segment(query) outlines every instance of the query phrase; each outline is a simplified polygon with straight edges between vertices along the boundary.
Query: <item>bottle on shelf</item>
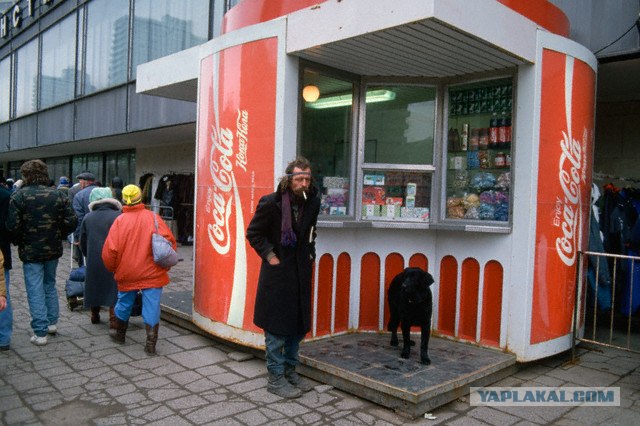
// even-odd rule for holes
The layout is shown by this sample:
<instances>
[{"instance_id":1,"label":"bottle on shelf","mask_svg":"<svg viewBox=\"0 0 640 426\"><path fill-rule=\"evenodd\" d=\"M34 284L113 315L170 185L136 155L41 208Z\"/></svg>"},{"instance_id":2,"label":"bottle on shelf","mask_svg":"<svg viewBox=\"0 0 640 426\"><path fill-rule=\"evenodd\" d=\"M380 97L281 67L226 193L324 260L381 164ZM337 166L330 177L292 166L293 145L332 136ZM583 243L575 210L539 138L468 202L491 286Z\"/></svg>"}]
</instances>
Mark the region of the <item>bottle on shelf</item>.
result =
<instances>
[{"instance_id":1,"label":"bottle on shelf","mask_svg":"<svg viewBox=\"0 0 640 426\"><path fill-rule=\"evenodd\" d=\"M470 135L468 147L469 151L477 151L479 148L479 129L475 128L471 129L471 135Z\"/></svg>"},{"instance_id":2,"label":"bottle on shelf","mask_svg":"<svg viewBox=\"0 0 640 426\"><path fill-rule=\"evenodd\" d=\"M486 128L480 128L479 130L479 134L478 145L480 150L486 150L488 147L488 129Z\"/></svg>"},{"instance_id":3,"label":"bottle on shelf","mask_svg":"<svg viewBox=\"0 0 640 426\"><path fill-rule=\"evenodd\" d=\"M468 147L469 123L464 123L462 127L462 131L460 134L461 147L462 151L467 151Z\"/></svg>"},{"instance_id":4,"label":"bottle on shelf","mask_svg":"<svg viewBox=\"0 0 640 426\"><path fill-rule=\"evenodd\" d=\"M506 112L502 111L501 117L497 120L498 124L498 137L497 146L502 149L506 148L507 142Z\"/></svg>"},{"instance_id":5,"label":"bottle on shelf","mask_svg":"<svg viewBox=\"0 0 640 426\"><path fill-rule=\"evenodd\" d=\"M499 120L496 113L494 112L490 120L489 127L489 137L488 146L491 148L495 148L498 146L499 132Z\"/></svg>"},{"instance_id":6,"label":"bottle on shelf","mask_svg":"<svg viewBox=\"0 0 640 426\"><path fill-rule=\"evenodd\" d=\"M507 149L511 147L512 141L512 134L511 117L506 115L505 120L505 129L506 139L505 146Z\"/></svg>"}]
</instances>

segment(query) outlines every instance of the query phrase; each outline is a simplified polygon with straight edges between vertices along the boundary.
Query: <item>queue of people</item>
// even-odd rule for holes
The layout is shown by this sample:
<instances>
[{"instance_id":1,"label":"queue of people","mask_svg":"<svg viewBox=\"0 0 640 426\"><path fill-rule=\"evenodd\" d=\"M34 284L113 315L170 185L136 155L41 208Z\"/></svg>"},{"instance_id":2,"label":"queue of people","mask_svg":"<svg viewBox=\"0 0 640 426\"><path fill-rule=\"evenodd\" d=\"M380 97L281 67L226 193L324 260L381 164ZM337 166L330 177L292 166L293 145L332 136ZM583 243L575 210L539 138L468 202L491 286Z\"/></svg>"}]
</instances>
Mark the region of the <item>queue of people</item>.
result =
<instances>
[{"instance_id":1,"label":"queue of people","mask_svg":"<svg viewBox=\"0 0 640 426\"><path fill-rule=\"evenodd\" d=\"M122 181L116 178L112 183L122 197L114 198L114 190L97 186L93 173L85 172L78 175L78 189L70 188L67 194L49 185L46 164L39 160L30 160L21 167L25 187L8 197L0 188L0 203L8 205L6 229L0 228L2 239L0 263L4 254L5 280L8 284L7 262L8 240L18 245L23 267L33 330L32 343L44 346L47 342L47 334L56 334L59 309L55 281L56 264L62 253L62 242L69 233L77 234L78 248L87 261L84 306L91 311L91 323L99 323L101 307L108 306L110 315L110 339L124 344L135 297L140 293L142 298L142 316L146 331L145 353L155 355L160 318L160 303L163 287L169 283L168 269L155 263L150 244L153 232L160 233L176 250L176 241L168 226L143 204L141 189L135 185L122 186ZM276 191L261 198L246 233L248 242L262 260L255 303L254 324L264 330L266 363L268 374L268 391L284 398L297 398L313 386L296 372L299 359L299 345L311 328L311 279L315 252L316 224L320 208L320 200L312 180L311 165L307 159L300 157L288 164ZM11 312L8 285L3 284L0 293L0 313ZM0 329L0 348L10 348L5 336L7 320L3 319Z\"/></svg>"},{"instance_id":2,"label":"queue of people","mask_svg":"<svg viewBox=\"0 0 640 426\"><path fill-rule=\"evenodd\" d=\"M137 293L141 292L143 301L142 316L147 330L146 353L154 356L158 334L162 288L169 283L168 269L154 263L151 247L151 233L158 232L176 248L176 241L169 228L154 212L146 209L142 203L140 188L135 185L123 186L122 179L114 177L111 188L100 186L93 173L86 171L76 176L78 183L72 187L66 175L61 177L57 186L50 180L46 163L40 160L29 160L21 166L22 185L16 189L15 183L9 188L5 179L0 179L0 266L5 270L0 280L0 350L10 350L13 319L9 292L11 261L11 244L18 246L18 253L22 264L33 333L30 340L35 346L47 345L49 336L56 334L59 315L58 294L55 281L58 262L63 252L63 242L70 239L78 253L74 257L78 265L85 268L84 307L91 312L91 323L99 324L101 308L106 307L109 311L110 337L123 344L133 301Z\"/></svg>"}]
</instances>

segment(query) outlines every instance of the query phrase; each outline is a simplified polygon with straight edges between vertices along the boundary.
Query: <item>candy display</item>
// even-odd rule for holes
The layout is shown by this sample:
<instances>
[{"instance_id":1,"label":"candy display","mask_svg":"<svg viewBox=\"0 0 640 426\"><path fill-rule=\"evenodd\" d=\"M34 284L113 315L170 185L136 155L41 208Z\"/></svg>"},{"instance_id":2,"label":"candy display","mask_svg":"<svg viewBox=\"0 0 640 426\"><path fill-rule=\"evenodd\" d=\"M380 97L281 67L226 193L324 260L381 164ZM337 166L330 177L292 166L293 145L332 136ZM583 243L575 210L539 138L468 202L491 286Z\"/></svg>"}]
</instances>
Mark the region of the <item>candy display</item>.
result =
<instances>
[{"instance_id":1,"label":"candy display","mask_svg":"<svg viewBox=\"0 0 640 426\"><path fill-rule=\"evenodd\" d=\"M347 214L348 194L348 178L344 177L326 176L323 178L324 194L321 195L321 214L334 215L338 215L342 216Z\"/></svg>"},{"instance_id":2,"label":"candy display","mask_svg":"<svg viewBox=\"0 0 640 426\"><path fill-rule=\"evenodd\" d=\"M475 175L470 181L470 187L476 188L480 190L493 188L496 183L496 178L492 173L488 172L480 172Z\"/></svg>"},{"instance_id":3,"label":"candy display","mask_svg":"<svg viewBox=\"0 0 640 426\"><path fill-rule=\"evenodd\" d=\"M446 178L445 185L447 203L444 214L447 219L458 219L508 222L510 218L511 180L512 151L511 128L511 118L513 111L513 90L511 78L502 78L469 84L453 84L447 89L449 94L444 136L448 138L446 155L441 164ZM459 204L455 204L458 199L463 201Z\"/></svg>"}]
</instances>

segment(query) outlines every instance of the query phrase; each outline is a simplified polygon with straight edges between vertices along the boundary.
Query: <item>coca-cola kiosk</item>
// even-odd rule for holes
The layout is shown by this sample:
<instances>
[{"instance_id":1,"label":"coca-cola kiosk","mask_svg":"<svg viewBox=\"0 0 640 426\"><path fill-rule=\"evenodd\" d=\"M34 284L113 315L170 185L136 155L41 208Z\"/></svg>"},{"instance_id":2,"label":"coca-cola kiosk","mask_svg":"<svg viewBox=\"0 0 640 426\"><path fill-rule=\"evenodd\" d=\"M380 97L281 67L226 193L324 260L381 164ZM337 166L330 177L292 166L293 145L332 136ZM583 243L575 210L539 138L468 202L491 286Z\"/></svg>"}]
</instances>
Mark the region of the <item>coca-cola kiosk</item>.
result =
<instances>
[{"instance_id":1,"label":"coca-cola kiosk","mask_svg":"<svg viewBox=\"0 0 640 426\"><path fill-rule=\"evenodd\" d=\"M287 162L300 153L311 159L322 198L313 286L313 325L308 340L356 332L383 332L387 321L386 288L395 274L409 265L425 268L434 276L433 334L512 352L523 362L559 353L571 347L578 250L586 250L594 131L594 102L597 62L592 52L568 39L567 18L547 1L383 0L324 1L244 0L226 14L224 34L190 53L198 57L197 175L193 309L193 323L216 336L256 348L264 344L263 332L252 323L260 260L245 240L245 231L261 196L274 190ZM307 86L318 87L319 97L308 101L301 96ZM144 92L145 67L137 73ZM342 92L329 93L330 83Z\"/></svg>"}]
</instances>

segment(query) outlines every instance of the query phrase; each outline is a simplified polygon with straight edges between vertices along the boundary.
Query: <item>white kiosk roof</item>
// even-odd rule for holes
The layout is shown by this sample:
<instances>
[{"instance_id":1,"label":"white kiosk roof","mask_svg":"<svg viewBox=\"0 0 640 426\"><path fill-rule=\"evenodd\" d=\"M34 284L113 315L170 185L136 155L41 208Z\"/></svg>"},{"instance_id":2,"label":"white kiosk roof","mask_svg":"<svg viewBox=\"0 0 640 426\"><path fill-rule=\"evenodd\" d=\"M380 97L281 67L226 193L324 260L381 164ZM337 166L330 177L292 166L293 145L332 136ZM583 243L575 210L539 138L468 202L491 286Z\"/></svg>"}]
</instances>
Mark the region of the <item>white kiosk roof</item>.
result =
<instances>
[{"instance_id":1,"label":"white kiosk roof","mask_svg":"<svg viewBox=\"0 0 640 426\"><path fill-rule=\"evenodd\" d=\"M404 0L400 2L391 0L355 0L343 1L331 0L277 19L286 19L286 50L288 54L365 76L448 77L487 72L534 62L536 51L536 32L539 28L537 24L494 0ZM243 28L221 36L202 45L140 65L137 74L137 92L196 102L200 59L211 51L212 44L234 45L242 43L245 38L254 40L264 23Z\"/></svg>"}]
</instances>

